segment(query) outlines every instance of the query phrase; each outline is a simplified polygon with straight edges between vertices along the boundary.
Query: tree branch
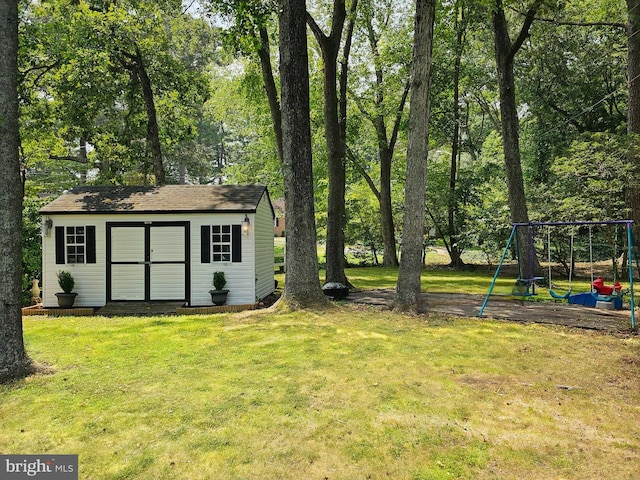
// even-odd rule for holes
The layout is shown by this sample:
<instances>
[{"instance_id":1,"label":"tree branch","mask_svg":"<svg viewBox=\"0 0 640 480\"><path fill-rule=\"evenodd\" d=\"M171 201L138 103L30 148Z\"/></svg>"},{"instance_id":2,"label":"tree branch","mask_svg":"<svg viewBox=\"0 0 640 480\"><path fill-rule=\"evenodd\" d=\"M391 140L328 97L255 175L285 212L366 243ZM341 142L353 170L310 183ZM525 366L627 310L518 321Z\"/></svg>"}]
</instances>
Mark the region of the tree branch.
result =
<instances>
[{"instance_id":1,"label":"tree branch","mask_svg":"<svg viewBox=\"0 0 640 480\"><path fill-rule=\"evenodd\" d=\"M316 38L316 39L321 46L329 38L324 33L321 28L317 23L310 13L307 12L307 24Z\"/></svg>"},{"instance_id":2,"label":"tree branch","mask_svg":"<svg viewBox=\"0 0 640 480\"><path fill-rule=\"evenodd\" d=\"M355 94L356 93L351 90L350 90L352 97L356 104L361 114L366 118L372 123L374 123L374 118L372 114L368 111L363 103L362 104L362 99Z\"/></svg>"},{"instance_id":3,"label":"tree branch","mask_svg":"<svg viewBox=\"0 0 640 480\"><path fill-rule=\"evenodd\" d=\"M572 26L589 27L600 26L624 29L626 32L627 25L623 23L613 22L577 22L563 21L554 19L544 18L537 18L536 20L543 22L550 23L557 26Z\"/></svg>"},{"instance_id":4,"label":"tree branch","mask_svg":"<svg viewBox=\"0 0 640 480\"><path fill-rule=\"evenodd\" d=\"M408 79L406 83L400 103L398 107L391 137L389 143L391 150L393 150L396 143L401 122L403 113L405 106L410 90L410 79Z\"/></svg>"},{"instance_id":5,"label":"tree branch","mask_svg":"<svg viewBox=\"0 0 640 480\"><path fill-rule=\"evenodd\" d=\"M528 36L530 28L535 18L536 13L542 2L542 0L536 0L529 10L527 12L522 26L520 32L518 36L512 45L508 56L512 60Z\"/></svg>"},{"instance_id":6,"label":"tree branch","mask_svg":"<svg viewBox=\"0 0 640 480\"><path fill-rule=\"evenodd\" d=\"M367 183L379 202L380 200L380 193L377 187L370 176L365 169L359 162L352 150L348 146L346 150L347 157L361 174Z\"/></svg>"},{"instance_id":7,"label":"tree branch","mask_svg":"<svg viewBox=\"0 0 640 480\"><path fill-rule=\"evenodd\" d=\"M64 161L72 161L78 163L86 164L87 163L87 159L86 158L71 156L65 156L49 155L49 159L53 160Z\"/></svg>"},{"instance_id":8,"label":"tree branch","mask_svg":"<svg viewBox=\"0 0 640 480\"><path fill-rule=\"evenodd\" d=\"M578 22L559 20L552 18L537 17L536 20L541 22L550 23L557 26L570 26L591 27L600 26L624 29L626 32L627 26L625 23L617 22ZM520 15L524 16L526 15L523 11L518 10L511 6L506 7Z\"/></svg>"}]
</instances>

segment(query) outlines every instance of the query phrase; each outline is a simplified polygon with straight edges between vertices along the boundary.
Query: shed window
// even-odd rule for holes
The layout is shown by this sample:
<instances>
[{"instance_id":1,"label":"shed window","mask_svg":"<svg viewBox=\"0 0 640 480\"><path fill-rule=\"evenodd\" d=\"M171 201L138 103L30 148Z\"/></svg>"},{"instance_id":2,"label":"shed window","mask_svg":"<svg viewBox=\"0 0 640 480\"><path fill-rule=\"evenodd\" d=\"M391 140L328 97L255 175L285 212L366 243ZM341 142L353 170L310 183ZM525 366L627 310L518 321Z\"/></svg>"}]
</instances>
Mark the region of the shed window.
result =
<instances>
[{"instance_id":1,"label":"shed window","mask_svg":"<svg viewBox=\"0 0 640 480\"><path fill-rule=\"evenodd\" d=\"M73 264L96 263L95 250L95 226L58 226L56 229L56 264Z\"/></svg>"},{"instance_id":2,"label":"shed window","mask_svg":"<svg viewBox=\"0 0 640 480\"><path fill-rule=\"evenodd\" d=\"M231 239L231 225L212 225L212 262L227 262L231 261L232 244Z\"/></svg>"},{"instance_id":3,"label":"shed window","mask_svg":"<svg viewBox=\"0 0 640 480\"><path fill-rule=\"evenodd\" d=\"M76 226L72 227L66 227L66 251L67 263L85 263L86 244L85 227L83 226Z\"/></svg>"},{"instance_id":4,"label":"shed window","mask_svg":"<svg viewBox=\"0 0 640 480\"><path fill-rule=\"evenodd\" d=\"M241 225L206 225L201 227L201 263L242 262L241 244L242 240Z\"/></svg>"}]
</instances>

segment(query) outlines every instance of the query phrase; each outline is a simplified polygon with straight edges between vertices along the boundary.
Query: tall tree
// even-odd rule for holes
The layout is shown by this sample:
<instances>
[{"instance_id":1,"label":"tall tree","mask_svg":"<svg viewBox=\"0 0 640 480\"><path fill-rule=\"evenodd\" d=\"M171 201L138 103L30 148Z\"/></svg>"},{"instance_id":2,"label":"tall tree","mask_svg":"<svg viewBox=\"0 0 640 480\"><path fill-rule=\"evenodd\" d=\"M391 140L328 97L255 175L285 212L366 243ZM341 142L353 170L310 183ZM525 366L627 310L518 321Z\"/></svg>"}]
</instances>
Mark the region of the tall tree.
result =
<instances>
[{"instance_id":1,"label":"tall tree","mask_svg":"<svg viewBox=\"0 0 640 480\"><path fill-rule=\"evenodd\" d=\"M157 184L173 173L164 165L166 158L180 143L195 138L197 113L205 99L208 85L205 72L213 51L214 30L204 21L180 12L180 2L134 2L136 8L130 8L133 2L69 2L65 0L51 0L47 2L37 2L21 12L23 19L21 26L22 113L25 125L46 121L47 129L66 143L67 151L51 151L57 158L74 156L79 140L85 140L95 148L87 161L100 161L101 181L126 181L126 171L137 172L133 181L150 181L145 177L153 173ZM30 126L23 139L27 156L33 147L42 145L40 134L35 137Z\"/></svg>"},{"instance_id":2,"label":"tall tree","mask_svg":"<svg viewBox=\"0 0 640 480\"><path fill-rule=\"evenodd\" d=\"M358 167L379 202L380 225L384 247L383 261L385 266L398 266L392 199L392 163L410 87L409 72L410 58L405 57L403 49L388 40L393 34L402 37L403 30L393 29L395 17L407 12L398 6L396 2L385 2L381 5L377 2L367 1L361 7L363 28L370 52L367 62L363 67L365 71L364 78L373 77L371 87L358 96L355 91L363 91L365 82L360 79L353 93L360 111L374 128L377 144L377 155L379 163L379 188L364 168ZM352 160L357 161L353 149L348 149L347 154ZM370 75L372 66L375 74ZM367 102L367 96L373 97ZM391 126L387 125L388 120Z\"/></svg>"},{"instance_id":3,"label":"tall tree","mask_svg":"<svg viewBox=\"0 0 640 480\"><path fill-rule=\"evenodd\" d=\"M501 125L505 166L509 199L510 215L512 223L524 223L529 221L522 168L519 140L519 123L515 87L514 65L515 57L528 36L529 31L542 0L535 0L528 10L518 35L514 41L511 40L502 0L496 0L493 12L493 22L495 57L499 84ZM520 258L528 260L526 239L524 235L519 243L521 251ZM526 265L524 271L533 272L534 265Z\"/></svg>"},{"instance_id":4,"label":"tall tree","mask_svg":"<svg viewBox=\"0 0 640 480\"><path fill-rule=\"evenodd\" d=\"M0 284L0 381L5 381L25 376L33 372L33 365L25 350L23 336L21 305L21 291L22 287L21 270L21 218L23 193L20 175L17 75L18 41L18 0L7 0L0 3L0 79L0 176L3 180L4 185L0 192L0 273L2 277Z\"/></svg>"},{"instance_id":5,"label":"tall tree","mask_svg":"<svg viewBox=\"0 0 640 480\"><path fill-rule=\"evenodd\" d=\"M328 303L319 284L315 225L310 118L309 109L309 81L306 27L306 7L305 0L283 0L279 16L280 79L281 83L283 150L285 177L286 222L288 235L286 252L287 278L281 303L290 308L305 308Z\"/></svg>"},{"instance_id":6,"label":"tall tree","mask_svg":"<svg viewBox=\"0 0 640 480\"><path fill-rule=\"evenodd\" d=\"M130 73L133 80L139 84L144 102L146 113L146 131L147 153L152 166L156 185L164 185L166 182L166 178L159 132L158 119L156 104L152 81L147 68L145 60L138 44L134 41L130 46L131 50L127 50L121 47L116 48L116 57L121 66Z\"/></svg>"},{"instance_id":7,"label":"tall tree","mask_svg":"<svg viewBox=\"0 0 640 480\"><path fill-rule=\"evenodd\" d=\"M269 107L276 144L278 158L282 163L282 146L281 109L279 95L273 72L269 31L268 26L274 14L277 10L277 2L273 1L249 0L204 0L203 3L211 10L215 10L223 14L232 24L228 31L228 38L233 44L235 49L247 55L257 54L259 60L264 88Z\"/></svg>"},{"instance_id":8,"label":"tall tree","mask_svg":"<svg viewBox=\"0 0 640 480\"><path fill-rule=\"evenodd\" d=\"M402 250L394 309L401 310L421 311L424 307L421 292L421 281L426 189L426 180L428 149L430 93L432 60L433 32L436 0L416 0L413 60L413 66L411 82L411 99L410 103L405 195L405 207Z\"/></svg>"},{"instance_id":9,"label":"tall tree","mask_svg":"<svg viewBox=\"0 0 640 480\"><path fill-rule=\"evenodd\" d=\"M456 39L455 50L453 80L453 129L451 145L451 152L448 207L448 229L449 241L447 246L451 261L451 265L456 268L460 268L463 264L459 239L458 218L458 170L460 139L460 125L461 121L460 102L460 82L462 58L464 47L467 24L465 16L465 4L458 0L455 3L455 17L454 26Z\"/></svg>"},{"instance_id":10,"label":"tall tree","mask_svg":"<svg viewBox=\"0 0 640 480\"><path fill-rule=\"evenodd\" d=\"M326 249L326 282L333 281L348 284L344 268L345 187L346 183L345 163L346 149L346 109L340 110L339 94L346 96L346 91L338 92L338 57L347 14L345 0L334 0L330 33L326 35L312 16L308 14L307 21L321 49L324 69L324 113L325 135L327 151L329 189L328 198ZM352 0L351 8L352 18L357 6L357 0ZM343 62L347 61L349 52L346 48ZM348 69L344 68L341 75L346 75ZM348 48L351 42L348 38L345 44ZM346 85L346 79L341 80L341 84Z\"/></svg>"}]
</instances>

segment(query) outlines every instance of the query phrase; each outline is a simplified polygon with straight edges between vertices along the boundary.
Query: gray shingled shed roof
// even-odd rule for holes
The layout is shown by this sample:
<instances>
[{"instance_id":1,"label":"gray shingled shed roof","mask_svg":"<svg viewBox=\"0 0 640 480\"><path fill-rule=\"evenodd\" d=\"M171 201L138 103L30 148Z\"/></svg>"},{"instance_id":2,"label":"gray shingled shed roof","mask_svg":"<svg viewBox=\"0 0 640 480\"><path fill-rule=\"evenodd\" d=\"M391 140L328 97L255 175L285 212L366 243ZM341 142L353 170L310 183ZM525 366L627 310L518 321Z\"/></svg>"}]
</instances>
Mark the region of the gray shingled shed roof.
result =
<instances>
[{"instance_id":1,"label":"gray shingled shed roof","mask_svg":"<svg viewBox=\"0 0 640 480\"><path fill-rule=\"evenodd\" d=\"M119 187L113 186L79 186L65 193L42 208L40 212L44 214L83 213L171 213L180 212L199 213L225 212L229 213L240 212L255 212L260 200L265 193L268 195L267 188L262 185L167 185L158 187L128 186Z\"/></svg>"}]
</instances>

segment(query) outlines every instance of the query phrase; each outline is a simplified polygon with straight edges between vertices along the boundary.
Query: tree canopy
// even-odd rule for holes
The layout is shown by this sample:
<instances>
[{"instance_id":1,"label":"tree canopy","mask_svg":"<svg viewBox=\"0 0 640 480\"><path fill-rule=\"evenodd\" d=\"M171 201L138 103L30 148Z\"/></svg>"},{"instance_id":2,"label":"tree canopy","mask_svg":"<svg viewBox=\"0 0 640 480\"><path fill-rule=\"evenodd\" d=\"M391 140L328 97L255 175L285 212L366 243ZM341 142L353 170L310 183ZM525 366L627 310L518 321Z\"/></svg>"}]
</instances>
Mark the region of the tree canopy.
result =
<instances>
[{"instance_id":1,"label":"tree canopy","mask_svg":"<svg viewBox=\"0 0 640 480\"><path fill-rule=\"evenodd\" d=\"M428 162L422 228L408 233L405 187L414 178L408 166L409 112L417 100L410 86L416 3L412 1L366 0L337 1L307 0L305 6L309 85L308 104L315 228L318 241L327 243L327 278L343 280L345 245L365 249L367 262L394 265L402 261L404 248L414 240L424 247L436 237L448 249L453 267L464 268L463 254L470 249L481 250L489 259L499 251L510 221L587 219L638 217L638 102L638 22L640 7L636 0L562 3L537 0L450 1L436 4L430 94ZM124 184L184 183L267 183L274 199L286 195L282 129L280 1L212 0L188 3L177 0L54 0L29 2L19 1L18 77L21 181L28 213L39 197L56 194L79 183ZM35 265L36 251L29 253L24 265Z\"/></svg>"}]
</instances>

